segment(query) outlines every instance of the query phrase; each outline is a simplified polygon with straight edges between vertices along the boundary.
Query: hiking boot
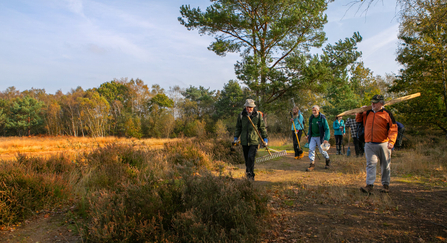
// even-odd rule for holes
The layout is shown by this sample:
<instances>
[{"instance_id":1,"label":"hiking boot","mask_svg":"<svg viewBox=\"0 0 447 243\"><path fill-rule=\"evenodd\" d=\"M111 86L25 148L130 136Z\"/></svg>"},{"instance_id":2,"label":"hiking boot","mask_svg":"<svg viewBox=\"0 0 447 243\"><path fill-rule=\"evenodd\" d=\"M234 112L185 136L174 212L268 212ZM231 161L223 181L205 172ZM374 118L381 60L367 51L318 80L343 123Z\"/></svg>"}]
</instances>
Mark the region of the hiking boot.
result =
<instances>
[{"instance_id":1,"label":"hiking boot","mask_svg":"<svg viewBox=\"0 0 447 243\"><path fill-rule=\"evenodd\" d=\"M326 159L326 164L325 169L329 169L330 165L330 159Z\"/></svg>"},{"instance_id":2,"label":"hiking boot","mask_svg":"<svg viewBox=\"0 0 447 243\"><path fill-rule=\"evenodd\" d=\"M310 165L306 170L306 171L310 171L309 172L314 170L315 169L315 165L316 164L312 163Z\"/></svg>"},{"instance_id":3,"label":"hiking boot","mask_svg":"<svg viewBox=\"0 0 447 243\"><path fill-rule=\"evenodd\" d=\"M379 191L382 193L389 193L389 185L383 185L383 188Z\"/></svg>"},{"instance_id":4,"label":"hiking boot","mask_svg":"<svg viewBox=\"0 0 447 243\"><path fill-rule=\"evenodd\" d=\"M300 160L299 156L295 156L294 159L298 160L299 158Z\"/></svg>"},{"instance_id":5,"label":"hiking boot","mask_svg":"<svg viewBox=\"0 0 447 243\"><path fill-rule=\"evenodd\" d=\"M366 187L361 187L360 190L365 193L371 194L373 190L373 185L366 185Z\"/></svg>"}]
</instances>

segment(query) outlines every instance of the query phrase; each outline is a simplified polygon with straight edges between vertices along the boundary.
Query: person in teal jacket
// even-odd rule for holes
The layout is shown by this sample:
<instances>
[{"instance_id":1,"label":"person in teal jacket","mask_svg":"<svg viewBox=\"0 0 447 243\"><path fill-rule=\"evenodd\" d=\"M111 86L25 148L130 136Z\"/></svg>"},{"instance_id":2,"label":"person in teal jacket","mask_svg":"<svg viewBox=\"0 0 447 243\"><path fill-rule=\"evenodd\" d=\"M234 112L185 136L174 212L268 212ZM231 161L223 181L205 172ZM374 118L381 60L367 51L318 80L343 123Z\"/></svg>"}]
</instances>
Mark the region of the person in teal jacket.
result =
<instances>
[{"instance_id":1,"label":"person in teal jacket","mask_svg":"<svg viewBox=\"0 0 447 243\"><path fill-rule=\"evenodd\" d=\"M295 159L301 159L303 156L303 151L299 145L298 141L302 140L301 139L301 138L304 128L304 119L301 113L298 108L299 107L294 107L292 110L292 115L291 122L293 123L291 126L293 142L293 144L295 155ZM298 140L297 139L298 136Z\"/></svg>"},{"instance_id":2,"label":"person in teal jacket","mask_svg":"<svg viewBox=\"0 0 447 243\"><path fill-rule=\"evenodd\" d=\"M330 159L328 153L325 151L323 151L320 145L324 143L325 144L329 142L330 136L330 129L326 118L324 114L320 113L320 109L318 105L314 105L312 108L312 114L309 119L309 127L308 134L307 138L309 143L309 152L310 166L305 171L310 171L314 170L315 166L315 150L317 146L320 152L326 160L326 164L325 169L328 169L330 165Z\"/></svg>"},{"instance_id":3,"label":"person in teal jacket","mask_svg":"<svg viewBox=\"0 0 447 243\"><path fill-rule=\"evenodd\" d=\"M333 123L334 134L336 142L336 154L338 155L342 155L343 153L341 152L342 146L342 141L343 137L345 134L346 133L344 121L343 122L341 115L340 117L336 117L336 119Z\"/></svg>"}]
</instances>

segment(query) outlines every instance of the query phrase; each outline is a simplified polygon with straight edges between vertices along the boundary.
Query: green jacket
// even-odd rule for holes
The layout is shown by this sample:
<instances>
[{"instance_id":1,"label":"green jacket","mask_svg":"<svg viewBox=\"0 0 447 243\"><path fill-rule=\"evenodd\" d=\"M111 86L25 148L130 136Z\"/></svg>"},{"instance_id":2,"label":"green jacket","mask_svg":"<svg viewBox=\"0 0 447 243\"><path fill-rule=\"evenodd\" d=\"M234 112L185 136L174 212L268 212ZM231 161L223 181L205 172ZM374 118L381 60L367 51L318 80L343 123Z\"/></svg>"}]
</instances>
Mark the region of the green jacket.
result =
<instances>
[{"instance_id":1,"label":"green jacket","mask_svg":"<svg viewBox=\"0 0 447 243\"><path fill-rule=\"evenodd\" d=\"M320 141L322 144L324 140L325 140L329 141L330 137L330 129L326 118L325 115L320 112L319 115L317 123L319 127L320 137ZM309 119L309 128L308 133L309 137L308 142L310 142L310 138L312 137L312 120L314 117L312 114Z\"/></svg>"},{"instance_id":2,"label":"green jacket","mask_svg":"<svg viewBox=\"0 0 447 243\"><path fill-rule=\"evenodd\" d=\"M245 108L239 115L237 119L236 127L234 137L240 137L241 145L258 145L260 142L259 137L255 130L253 126L250 122L247 117L248 113ZM258 113L255 107L250 118L255 126L256 126L261 135L263 139L267 137L267 133L263 119L260 113Z\"/></svg>"}]
</instances>

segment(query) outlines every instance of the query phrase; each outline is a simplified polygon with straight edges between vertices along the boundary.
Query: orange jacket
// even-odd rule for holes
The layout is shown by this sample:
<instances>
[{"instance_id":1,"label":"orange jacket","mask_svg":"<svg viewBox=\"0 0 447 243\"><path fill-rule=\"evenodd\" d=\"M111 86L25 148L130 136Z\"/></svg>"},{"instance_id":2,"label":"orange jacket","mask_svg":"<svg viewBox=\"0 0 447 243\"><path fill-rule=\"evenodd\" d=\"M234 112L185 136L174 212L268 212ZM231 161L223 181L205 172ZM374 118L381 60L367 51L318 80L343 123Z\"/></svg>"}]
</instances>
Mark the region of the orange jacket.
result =
<instances>
[{"instance_id":1,"label":"orange jacket","mask_svg":"<svg viewBox=\"0 0 447 243\"><path fill-rule=\"evenodd\" d=\"M398 131L397 125L393 116L392 113L385 109L381 109L381 110L375 113L372 111L366 111L362 113L358 113L356 116L356 122L362 122L364 126L365 130L365 142L369 142L380 143L389 142L393 144L396 142L397 135Z\"/></svg>"}]
</instances>

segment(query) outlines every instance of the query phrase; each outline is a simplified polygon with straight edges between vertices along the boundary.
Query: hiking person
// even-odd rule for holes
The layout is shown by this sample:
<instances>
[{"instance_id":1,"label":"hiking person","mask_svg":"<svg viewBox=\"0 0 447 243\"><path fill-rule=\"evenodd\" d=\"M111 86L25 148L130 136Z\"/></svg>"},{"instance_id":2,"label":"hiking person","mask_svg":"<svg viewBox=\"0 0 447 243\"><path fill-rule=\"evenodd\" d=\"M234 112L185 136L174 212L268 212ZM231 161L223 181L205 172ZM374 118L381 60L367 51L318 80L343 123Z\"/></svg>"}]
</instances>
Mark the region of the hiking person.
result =
<instances>
[{"instance_id":1,"label":"hiking person","mask_svg":"<svg viewBox=\"0 0 447 243\"><path fill-rule=\"evenodd\" d=\"M303 128L304 120L304 119L298 107L294 106L292 110L292 116L291 120L292 124L291 128L292 132L293 144L295 155L294 159L301 159L304 155L303 151L299 145L303 131L304 127Z\"/></svg>"},{"instance_id":2,"label":"hiking person","mask_svg":"<svg viewBox=\"0 0 447 243\"><path fill-rule=\"evenodd\" d=\"M343 122L341 115L340 117L336 117L336 120L333 122L334 134L335 139L336 143L336 154L338 155L342 155L341 148L342 150L342 141L346 131L344 121Z\"/></svg>"},{"instance_id":3,"label":"hiking person","mask_svg":"<svg viewBox=\"0 0 447 243\"><path fill-rule=\"evenodd\" d=\"M264 141L266 147L268 142L267 133L263 119L261 115L257 110L254 100L250 99L247 99L244 105L245 107L239 115L237 119L236 127L234 135L234 142L237 142L240 135L240 138L244 156L246 168L246 178L253 181L255 176L254 169L255 157L257 152L258 146L260 142L257 132L251 123L248 117L249 117L260 133Z\"/></svg>"},{"instance_id":4,"label":"hiking person","mask_svg":"<svg viewBox=\"0 0 447 243\"><path fill-rule=\"evenodd\" d=\"M403 124L399 122L396 121L396 123L398 127L398 133L397 137L396 144L395 144L397 148L401 148L402 147L403 135L405 131L405 128Z\"/></svg>"},{"instance_id":5,"label":"hiking person","mask_svg":"<svg viewBox=\"0 0 447 243\"><path fill-rule=\"evenodd\" d=\"M371 100L372 110L364 111L366 112L356 114L356 122L362 122L365 129L365 143L366 165L366 187L362 187L360 191L371 194L376 177L376 170L377 162L380 161L382 178L381 179L383 187L380 192L389 193L390 175L391 151L392 150L396 141L397 133L397 126L393 114L384 108L384 97L381 95L374 95Z\"/></svg>"},{"instance_id":6,"label":"hiking person","mask_svg":"<svg viewBox=\"0 0 447 243\"><path fill-rule=\"evenodd\" d=\"M364 152L364 142L360 141L357 136L357 123L354 118L347 118L345 125L350 128L351 138L352 136L354 146L355 148L355 152L357 157L363 156Z\"/></svg>"},{"instance_id":7,"label":"hiking person","mask_svg":"<svg viewBox=\"0 0 447 243\"><path fill-rule=\"evenodd\" d=\"M314 170L315 166L315 150L317 146L320 152L326 160L326 164L325 169L328 169L330 165L330 159L328 153L322 149L320 145L324 143L324 144L328 143L330 136L330 129L328 123L324 114L320 113L320 108L317 104L312 107L312 114L309 119L309 125L307 138L309 143L309 152L310 166L305 171L310 171Z\"/></svg>"}]
</instances>

